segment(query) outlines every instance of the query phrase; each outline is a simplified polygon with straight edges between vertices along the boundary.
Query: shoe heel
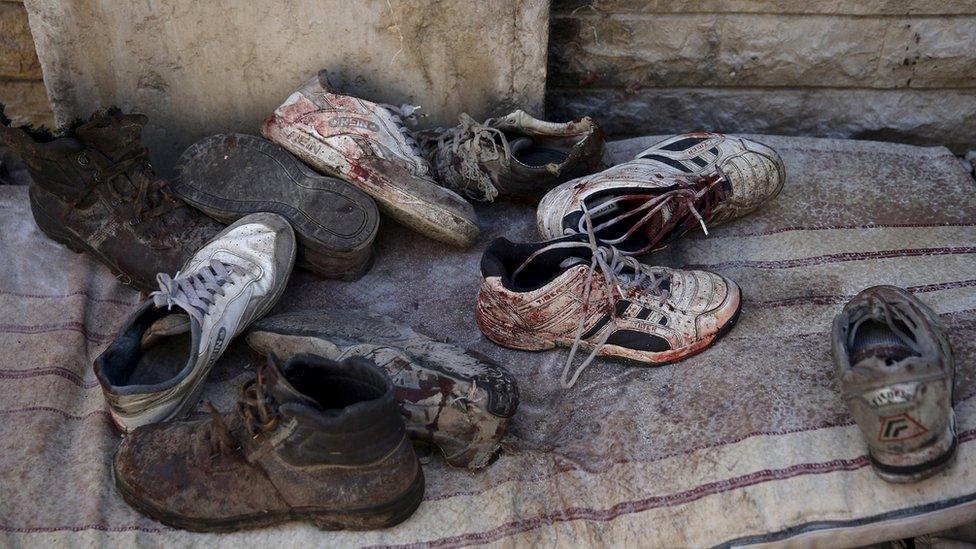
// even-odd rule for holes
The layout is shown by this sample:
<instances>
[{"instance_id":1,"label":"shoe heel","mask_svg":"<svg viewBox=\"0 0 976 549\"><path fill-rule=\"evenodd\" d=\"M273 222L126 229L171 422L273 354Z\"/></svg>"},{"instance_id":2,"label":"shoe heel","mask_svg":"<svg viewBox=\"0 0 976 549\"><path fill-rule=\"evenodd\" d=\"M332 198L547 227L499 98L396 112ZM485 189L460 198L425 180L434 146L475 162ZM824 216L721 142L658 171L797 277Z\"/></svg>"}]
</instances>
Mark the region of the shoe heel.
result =
<instances>
[{"instance_id":1,"label":"shoe heel","mask_svg":"<svg viewBox=\"0 0 976 549\"><path fill-rule=\"evenodd\" d=\"M328 531L343 530L375 530L388 528L396 525L410 518L422 502L425 488L425 480L422 470L418 467L418 473L409 489L395 500L369 509L363 509L347 512L331 513L307 517L313 525L322 530Z\"/></svg>"},{"instance_id":2,"label":"shoe heel","mask_svg":"<svg viewBox=\"0 0 976 549\"><path fill-rule=\"evenodd\" d=\"M542 339L521 328L499 321L488 309L486 305L479 300L476 316L476 321L481 331L488 339L502 346L519 350L532 351L550 350L556 346L554 341Z\"/></svg>"}]
</instances>

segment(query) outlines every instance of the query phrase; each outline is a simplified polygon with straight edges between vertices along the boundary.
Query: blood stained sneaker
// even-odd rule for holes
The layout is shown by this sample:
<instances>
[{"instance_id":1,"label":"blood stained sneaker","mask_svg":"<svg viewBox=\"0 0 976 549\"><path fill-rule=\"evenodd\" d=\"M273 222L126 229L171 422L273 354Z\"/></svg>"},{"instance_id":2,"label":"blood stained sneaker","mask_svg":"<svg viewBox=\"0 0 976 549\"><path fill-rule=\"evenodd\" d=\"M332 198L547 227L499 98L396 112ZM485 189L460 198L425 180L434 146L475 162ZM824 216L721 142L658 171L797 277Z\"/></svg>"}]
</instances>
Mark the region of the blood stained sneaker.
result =
<instances>
[{"instance_id":1,"label":"blood stained sneaker","mask_svg":"<svg viewBox=\"0 0 976 549\"><path fill-rule=\"evenodd\" d=\"M369 268L372 255L372 245L378 231L379 214L375 204L369 196L342 180L317 174L281 147L259 137L240 134L222 134L208 137L192 145L182 154L178 163L174 190L183 200L217 220L230 224L248 214L260 212L276 213L285 217L296 233L299 243L297 264L327 278L357 279Z\"/></svg>"},{"instance_id":2,"label":"blood stained sneaker","mask_svg":"<svg viewBox=\"0 0 976 549\"><path fill-rule=\"evenodd\" d=\"M150 291L156 287L155 278L158 272L175 272L194 252L223 229L220 224L188 206L172 194L167 181L156 177L140 139L147 117L137 114L124 114L115 108L96 113L83 123L77 123L56 136L45 131L10 127L0 104L0 145L7 147L21 158L31 176L29 199L35 223L47 237L77 252L85 252L111 269L123 282L143 291Z\"/></svg>"},{"instance_id":3,"label":"blood stained sneaker","mask_svg":"<svg viewBox=\"0 0 976 549\"><path fill-rule=\"evenodd\" d=\"M194 531L227 532L301 520L326 530L348 529L355 530L386 528L408 519L421 503L425 481L418 459L405 434L404 424L393 400L393 388L384 372L363 358L353 358L339 363L310 355L299 355L279 366L272 361L242 387L237 407L222 415L210 406L211 418L152 424L135 430L122 441L113 459L113 479L124 500L143 514L171 526Z\"/></svg>"},{"instance_id":4,"label":"blood stained sneaker","mask_svg":"<svg viewBox=\"0 0 976 549\"><path fill-rule=\"evenodd\" d=\"M374 197L382 211L406 226L435 240L462 247L471 246L479 232L477 217L471 205L458 195L438 185L431 176L429 163L421 154L417 143L405 127L404 118L412 115L415 109L407 105L400 107L380 104L338 93L331 88L325 71L321 71L295 92L264 121L261 131L264 136L282 146L320 172L343 179Z\"/></svg>"},{"instance_id":5,"label":"blood stained sneaker","mask_svg":"<svg viewBox=\"0 0 976 549\"><path fill-rule=\"evenodd\" d=\"M781 159L772 149L755 141L718 134L700 133L676 136L648 148L631 161L616 165L600 173L570 181L554 189L543 198L537 210L537 225L541 235L549 239L572 233L591 230L602 244L611 245L628 254L637 255L660 249L700 224L707 235L707 226L716 226L749 213L778 194L785 183L785 169Z\"/></svg>"},{"instance_id":6,"label":"blood stained sneaker","mask_svg":"<svg viewBox=\"0 0 976 549\"><path fill-rule=\"evenodd\" d=\"M415 133L425 148L437 178L443 185L472 200L492 202L496 197L536 202L548 191L559 183L598 171L602 165L605 137L598 124L589 116L562 124L536 119L520 109L508 115L479 123L466 114L460 116L458 125L452 128Z\"/></svg>"},{"instance_id":7,"label":"blood stained sneaker","mask_svg":"<svg viewBox=\"0 0 976 549\"><path fill-rule=\"evenodd\" d=\"M558 345L572 348L561 378L564 387L571 387L588 364L597 356L619 356L652 365L674 362L702 351L731 329L737 319L741 302L741 291L734 282L709 271L679 270L642 264L612 248L595 246L583 235L573 235L541 243L515 244L503 238L494 240L484 253L481 266L482 280L477 299L477 323L483 334L498 345L523 350L546 350ZM570 373L577 347L591 348L590 355Z\"/></svg>"},{"instance_id":8,"label":"blood stained sneaker","mask_svg":"<svg viewBox=\"0 0 976 549\"><path fill-rule=\"evenodd\" d=\"M893 286L875 286L862 291L849 302L834 320L832 334L833 358L843 397L867 443L873 470L885 481L897 483L913 482L931 476L947 468L954 457L957 445L952 399L954 383L954 362L950 346L938 317L933 311L907 291Z\"/></svg>"},{"instance_id":9,"label":"blood stained sneaker","mask_svg":"<svg viewBox=\"0 0 976 549\"><path fill-rule=\"evenodd\" d=\"M179 418L192 410L210 370L233 338L272 307L282 294L293 266L296 249L294 233L286 220L275 214L259 213L247 216L231 225L200 249L175 276L158 274L159 289L127 318L116 338L95 361L94 369L113 419L123 433L142 425Z\"/></svg>"},{"instance_id":10,"label":"blood stained sneaker","mask_svg":"<svg viewBox=\"0 0 976 549\"><path fill-rule=\"evenodd\" d=\"M518 389L514 377L501 366L470 356L455 346L433 340L385 316L363 311L328 312L317 310L274 315L256 322L247 334L247 343L259 353L284 359L300 353L311 353L335 360L356 356L368 358L386 371L394 384L396 400L405 418L408 432L412 438L434 444L441 449L449 465L474 469L487 466L498 453L501 440L518 405Z\"/></svg>"}]
</instances>

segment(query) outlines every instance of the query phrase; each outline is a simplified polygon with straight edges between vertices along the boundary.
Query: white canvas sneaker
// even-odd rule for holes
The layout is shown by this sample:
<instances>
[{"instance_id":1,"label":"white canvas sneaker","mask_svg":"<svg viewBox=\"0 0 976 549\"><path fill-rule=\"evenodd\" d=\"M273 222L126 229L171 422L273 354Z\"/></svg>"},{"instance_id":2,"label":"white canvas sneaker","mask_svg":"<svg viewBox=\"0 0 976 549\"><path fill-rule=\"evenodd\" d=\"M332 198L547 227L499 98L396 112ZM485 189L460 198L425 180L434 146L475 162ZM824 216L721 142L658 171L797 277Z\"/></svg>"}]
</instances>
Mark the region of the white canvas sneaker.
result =
<instances>
[{"instance_id":1,"label":"white canvas sneaker","mask_svg":"<svg viewBox=\"0 0 976 549\"><path fill-rule=\"evenodd\" d=\"M418 143L404 125L418 107L380 104L340 93L331 87L325 71L320 71L286 99L262 124L261 133L268 139L280 145L318 171L344 180L373 197L382 211L404 225L430 238L460 247L471 246L479 232L477 217L471 205L455 193L442 187L433 179L428 161L422 156Z\"/></svg>"},{"instance_id":2,"label":"white canvas sneaker","mask_svg":"<svg viewBox=\"0 0 976 549\"><path fill-rule=\"evenodd\" d=\"M161 290L152 293L124 323L117 337L95 361L94 370L105 396L112 418L123 433L145 424L175 419L186 415L196 403L208 373L232 340L250 324L268 312L282 294L294 264L296 245L293 230L284 218L271 213L256 213L245 217L231 225L199 250L174 277L161 273L156 277Z\"/></svg>"}]
</instances>

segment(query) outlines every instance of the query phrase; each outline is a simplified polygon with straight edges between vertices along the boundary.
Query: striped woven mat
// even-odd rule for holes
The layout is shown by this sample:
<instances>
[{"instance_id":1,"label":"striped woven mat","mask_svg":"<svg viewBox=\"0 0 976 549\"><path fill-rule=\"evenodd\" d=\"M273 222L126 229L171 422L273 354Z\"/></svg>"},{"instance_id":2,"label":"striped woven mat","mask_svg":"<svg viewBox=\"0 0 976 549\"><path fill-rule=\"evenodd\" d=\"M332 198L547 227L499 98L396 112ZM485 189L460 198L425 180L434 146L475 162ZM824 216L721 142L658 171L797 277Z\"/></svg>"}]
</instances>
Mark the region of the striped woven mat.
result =
<instances>
[{"instance_id":1,"label":"striped woven mat","mask_svg":"<svg viewBox=\"0 0 976 549\"><path fill-rule=\"evenodd\" d=\"M404 544L445 547L473 544L552 546L591 544L689 546L829 540L832 545L860 544L947 528L976 518L976 221L976 185L949 150L877 143L769 136L761 139L781 152L789 174L784 193L760 212L714 230L708 237L698 232L646 261L707 267L739 282L746 297L739 325L714 348L679 364L647 369L612 360L596 360L572 390L559 390L558 376L567 352L526 353L499 348L481 337L472 318L480 254L493 236L536 241L532 208L502 203L479 208L485 235L472 251L446 249L383 219L374 270L355 284L321 280L297 272L276 311L324 307L359 307L387 314L421 331L491 357L508 366L521 381L522 403L499 460L487 470L473 473L446 467L439 455L426 456L427 498L412 519L391 530L364 533L322 532L303 524L222 536L187 533L165 527L130 510L112 489L109 464L119 438L111 428L90 365L140 298L98 264L43 238L32 222L25 187L0 187L0 540L16 544L162 543L236 547L243 544L367 546ZM944 474L914 485L893 487L873 476L858 432L839 397L829 355L828 331L832 317L858 290L881 282L907 287L939 312L948 327L957 360L956 407L961 441L957 463ZM258 359L238 340L216 366L203 397L228 410L239 385L252 375ZM652 138L613 143L616 160L629 158Z\"/></svg>"}]
</instances>

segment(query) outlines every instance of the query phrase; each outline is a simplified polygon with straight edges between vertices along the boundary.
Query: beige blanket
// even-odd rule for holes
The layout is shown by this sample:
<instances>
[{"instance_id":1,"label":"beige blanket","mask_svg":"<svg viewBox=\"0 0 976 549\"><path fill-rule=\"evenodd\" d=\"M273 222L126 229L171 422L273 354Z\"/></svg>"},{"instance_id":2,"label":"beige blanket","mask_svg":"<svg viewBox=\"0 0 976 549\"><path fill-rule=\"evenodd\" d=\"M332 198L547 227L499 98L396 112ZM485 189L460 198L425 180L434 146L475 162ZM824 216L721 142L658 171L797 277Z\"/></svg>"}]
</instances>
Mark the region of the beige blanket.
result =
<instances>
[{"instance_id":1,"label":"beige blanket","mask_svg":"<svg viewBox=\"0 0 976 549\"><path fill-rule=\"evenodd\" d=\"M635 546L700 546L830 539L830 545L864 543L946 528L976 518L976 388L976 187L947 149L848 141L769 137L764 140L782 152L789 176L784 192L763 211L702 236L699 232L649 261L707 267L738 280L746 297L739 325L714 348L678 364L652 369L599 359L570 391L558 389L558 374L567 352L525 353L498 348L481 337L472 318L480 254L491 237L536 240L533 209L502 203L479 209L485 234L474 250L447 249L383 220L375 268L357 283L325 282L297 272L277 310L355 306L385 313L428 334L483 353L509 366L521 382L522 402L501 459L483 473L449 469L437 454L426 457L427 498L413 518L390 531L325 533L303 524L223 536L191 534L167 528L130 510L112 488L109 463L119 439L110 426L90 365L139 299L98 264L45 239L33 225L24 187L0 187L0 530L0 544L59 545L117 544L288 545L370 546L411 544L444 547L474 544L533 546L604 544ZM941 314L949 329L957 360L956 406L961 441L957 463L945 474L912 486L890 486L873 475L859 434L838 395L829 355L828 327L833 316L856 291L881 282L908 287ZM239 385L252 373L258 359L239 340L215 369L204 396L227 410ZM613 145L619 160L633 154L641 145L630 140Z\"/></svg>"}]
</instances>

